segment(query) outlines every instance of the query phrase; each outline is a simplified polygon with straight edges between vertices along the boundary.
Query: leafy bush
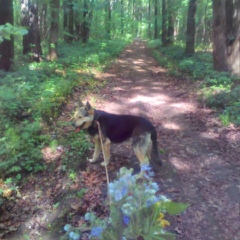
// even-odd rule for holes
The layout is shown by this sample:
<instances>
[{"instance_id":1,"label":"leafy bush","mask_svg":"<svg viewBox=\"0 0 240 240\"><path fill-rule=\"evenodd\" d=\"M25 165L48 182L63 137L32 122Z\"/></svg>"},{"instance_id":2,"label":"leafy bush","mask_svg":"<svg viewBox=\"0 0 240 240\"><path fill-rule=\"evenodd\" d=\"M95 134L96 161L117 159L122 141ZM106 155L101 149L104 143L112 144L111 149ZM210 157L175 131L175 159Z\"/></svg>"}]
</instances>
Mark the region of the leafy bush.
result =
<instances>
[{"instance_id":1,"label":"leafy bush","mask_svg":"<svg viewBox=\"0 0 240 240\"><path fill-rule=\"evenodd\" d=\"M81 43L65 44L60 44L59 49L60 57L57 62L23 63L19 66L15 65L17 71L6 73L0 70L0 119L1 123L0 130L0 175L4 175L12 173L17 173L23 170L32 171L36 171L40 170L44 167L41 162L42 157L41 150L44 144L50 144L51 140L50 136L42 136L42 128L48 125L52 126L53 122L58 118L59 114L76 86L82 86L83 90L101 85L94 78L92 73L91 67L96 67L101 68L120 52L127 42L123 40L114 41L99 42L101 41L90 41L89 44L83 45ZM81 151L87 148L83 147Z\"/></svg>"},{"instance_id":2,"label":"leafy bush","mask_svg":"<svg viewBox=\"0 0 240 240\"><path fill-rule=\"evenodd\" d=\"M0 172L7 174L20 172L23 170L31 171L35 172L43 169L45 166L38 161L42 159L41 151L41 147L43 146L45 135L40 135L41 131L40 123L36 122L31 123L25 120L19 127L7 127L4 133L4 137L0 138L0 154L1 158L0 165Z\"/></svg>"},{"instance_id":3,"label":"leafy bush","mask_svg":"<svg viewBox=\"0 0 240 240\"><path fill-rule=\"evenodd\" d=\"M153 173L148 165L141 165L141 173L137 175L132 175L132 169L121 168L118 179L108 185L108 189L110 201L110 216L105 219L100 219L92 212L85 213L85 220L90 224L91 230L90 239L97 239L111 240L122 239L137 239L141 237L144 239L175 239L175 235L166 231L163 229L171 224L165 219L165 213L173 215L178 214L186 209L187 204L177 203L173 202L169 199L162 195L157 194L159 188L157 183L152 181ZM68 224L63 228L66 232L65 236L61 239L80 239L81 231L87 227L83 226L80 228L74 228Z\"/></svg>"}]
</instances>

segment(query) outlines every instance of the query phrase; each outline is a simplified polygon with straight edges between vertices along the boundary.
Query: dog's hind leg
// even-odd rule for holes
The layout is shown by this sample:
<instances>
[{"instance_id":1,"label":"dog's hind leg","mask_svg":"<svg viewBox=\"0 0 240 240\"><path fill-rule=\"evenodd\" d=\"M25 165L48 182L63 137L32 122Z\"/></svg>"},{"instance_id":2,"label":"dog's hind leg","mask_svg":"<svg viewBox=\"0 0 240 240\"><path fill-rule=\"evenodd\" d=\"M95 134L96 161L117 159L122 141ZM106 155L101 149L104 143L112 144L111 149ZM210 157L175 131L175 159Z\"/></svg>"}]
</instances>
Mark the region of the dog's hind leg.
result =
<instances>
[{"instance_id":1,"label":"dog's hind leg","mask_svg":"<svg viewBox=\"0 0 240 240\"><path fill-rule=\"evenodd\" d=\"M149 154L151 147L151 142L150 133L145 133L138 136L134 136L133 139L133 148L136 155L140 163L141 164L145 164L149 163Z\"/></svg>"},{"instance_id":2,"label":"dog's hind leg","mask_svg":"<svg viewBox=\"0 0 240 240\"><path fill-rule=\"evenodd\" d=\"M97 159L99 156L101 152L101 145L100 140L98 135L96 135L93 139L95 143L95 147L93 157L93 158L88 160L92 163L93 163L97 161Z\"/></svg>"},{"instance_id":3,"label":"dog's hind leg","mask_svg":"<svg viewBox=\"0 0 240 240\"><path fill-rule=\"evenodd\" d=\"M110 158L110 147L111 143L110 139L106 138L103 143L104 158L104 162L101 163L102 166L107 166L109 164Z\"/></svg>"}]
</instances>

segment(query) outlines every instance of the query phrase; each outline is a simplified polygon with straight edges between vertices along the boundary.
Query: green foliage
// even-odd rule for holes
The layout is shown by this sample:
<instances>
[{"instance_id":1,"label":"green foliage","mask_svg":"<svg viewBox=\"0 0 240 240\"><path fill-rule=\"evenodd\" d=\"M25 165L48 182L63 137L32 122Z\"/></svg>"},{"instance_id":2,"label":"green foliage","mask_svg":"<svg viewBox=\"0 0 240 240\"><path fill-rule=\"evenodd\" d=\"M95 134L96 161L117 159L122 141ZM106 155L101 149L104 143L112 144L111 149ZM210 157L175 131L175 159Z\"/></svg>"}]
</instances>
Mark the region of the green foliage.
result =
<instances>
[{"instance_id":1,"label":"green foliage","mask_svg":"<svg viewBox=\"0 0 240 240\"><path fill-rule=\"evenodd\" d=\"M21 171L35 172L43 169L41 149L45 145L56 146L56 141L54 142L49 135L43 134L43 127L52 126L54 121L58 118L59 114L71 95L74 88L77 86L83 88L83 93L88 89L93 89L97 86L101 86L102 82L98 83L91 72L93 67L101 68L108 63L111 59L119 54L127 42L123 40L119 41L90 41L89 44L83 45L79 43L75 43L71 45L63 44L59 46L61 56L57 62L45 62L25 64L20 66L15 65L16 72L0 72L0 119L1 123L0 130L0 175L21 173ZM75 134L69 135L70 150L66 155L74 161L78 160L90 146L83 133Z\"/></svg>"},{"instance_id":2,"label":"green foliage","mask_svg":"<svg viewBox=\"0 0 240 240\"><path fill-rule=\"evenodd\" d=\"M4 137L0 139L1 144L0 145L0 154L1 158L0 165L0 172L5 172L5 174L15 173L23 171L23 170L36 172L37 171L44 169L44 165L40 163L41 155L41 148L44 141L44 136L38 135L41 131L41 126L40 128L39 122L35 122L31 123L25 120L20 126L11 127L7 127L4 133Z\"/></svg>"},{"instance_id":3,"label":"green foliage","mask_svg":"<svg viewBox=\"0 0 240 240\"><path fill-rule=\"evenodd\" d=\"M27 34L28 32L28 30L22 27L16 27L10 24L11 23L7 23L4 25L0 25L0 44L4 39L9 40L10 40L12 34L13 35L17 36L19 35L21 36Z\"/></svg>"},{"instance_id":4,"label":"green foliage","mask_svg":"<svg viewBox=\"0 0 240 240\"><path fill-rule=\"evenodd\" d=\"M90 149L91 145L91 143L87 137L87 135L82 131L81 131L77 133L73 132L69 133L65 141L65 144L68 144L68 149L65 153L64 163L65 161L66 165L69 165L74 164L75 162L79 162L77 163L81 164L81 159L84 160L83 157L86 151Z\"/></svg>"},{"instance_id":5,"label":"green foliage","mask_svg":"<svg viewBox=\"0 0 240 240\"><path fill-rule=\"evenodd\" d=\"M177 77L181 77L185 74L186 75L194 80L202 80L201 89L201 98L206 104L208 106L221 111L221 119L224 124L228 124L232 122L237 125L240 125L239 116L240 115L239 104L240 94L239 79L230 75L230 73L226 72L217 72L213 70L212 63L212 57L210 53L204 52L198 52L192 57L184 57L184 47L179 44L174 46L168 47L163 47L158 43L150 42L149 46L156 49L153 50L153 56L158 60L159 64L167 68L168 68L168 73Z\"/></svg>"}]
</instances>

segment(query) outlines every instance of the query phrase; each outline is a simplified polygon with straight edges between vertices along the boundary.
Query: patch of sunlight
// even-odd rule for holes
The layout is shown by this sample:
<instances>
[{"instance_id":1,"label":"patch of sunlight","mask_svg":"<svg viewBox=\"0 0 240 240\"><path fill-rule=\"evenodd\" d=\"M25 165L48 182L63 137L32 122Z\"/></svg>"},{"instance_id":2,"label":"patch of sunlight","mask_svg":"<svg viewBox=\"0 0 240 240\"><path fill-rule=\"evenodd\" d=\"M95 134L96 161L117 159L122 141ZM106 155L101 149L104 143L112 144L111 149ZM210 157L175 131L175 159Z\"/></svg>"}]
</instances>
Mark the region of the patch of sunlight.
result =
<instances>
[{"instance_id":1,"label":"patch of sunlight","mask_svg":"<svg viewBox=\"0 0 240 240\"><path fill-rule=\"evenodd\" d=\"M176 157L174 157L170 159L170 161L174 166L177 170L183 171L187 171L191 170L191 166L190 168L189 164L183 162L183 161Z\"/></svg>"},{"instance_id":2,"label":"patch of sunlight","mask_svg":"<svg viewBox=\"0 0 240 240\"><path fill-rule=\"evenodd\" d=\"M142 72L146 72L148 70L141 68L143 67L138 66L134 66L133 68L135 71Z\"/></svg>"},{"instance_id":3,"label":"patch of sunlight","mask_svg":"<svg viewBox=\"0 0 240 240\"><path fill-rule=\"evenodd\" d=\"M58 147L55 149L54 149L50 147L46 147L41 151L42 153L42 155L45 162L48 163L54 162L56 160L63 154L63 151Z\"/></svg>"},{"instance_id":4,"label":"patch of sunlight","mask_svg":"<svg viewBox=\"0 0 240 240\"><path fill-rule=\"evenodd\" d=\"M128 102L132 103L141 102L147 103L151 102L152 105L158 105L165 104L167 100L167 97L163 95L159 95L150 97L141 95L137 95L137 96L133 98Z\"/></svg>"},{"instance_id":5,"label":"patch of sunlight","mask_svg":"<svg viewBox=\"0 0 240 240\"><path fill-rule=\"evenodd\" d=\"M182 102L178 102L180 103L174 103L170 105L175 108L180 108L181 110L186 109L187 111L191 111L195 110L194 104L193 106L191 103Z\"/></svg>"},{"instance_id":6,"label":"patch of sunlight","mask_svg":"<svg viewBox=\"0 0 240 240\"><path fill-rule=\"evenodd\" d=\"M144 60L142 59L137 59L139 60L134 60L133 63L135 64L139 64L144 63Z\"/></svg>"},{"instance_id":7,"label":"patch of sunlight","mask_svg":"<svg viewBox=\"0 0 240 240\"><path fill-rule=\"evenodd\" d=\"M162 126L167 129L176 130L181 130L181 127L175 123L171 122L166 122L168 123L162 123Z\"/></svg>"}]
</instances>

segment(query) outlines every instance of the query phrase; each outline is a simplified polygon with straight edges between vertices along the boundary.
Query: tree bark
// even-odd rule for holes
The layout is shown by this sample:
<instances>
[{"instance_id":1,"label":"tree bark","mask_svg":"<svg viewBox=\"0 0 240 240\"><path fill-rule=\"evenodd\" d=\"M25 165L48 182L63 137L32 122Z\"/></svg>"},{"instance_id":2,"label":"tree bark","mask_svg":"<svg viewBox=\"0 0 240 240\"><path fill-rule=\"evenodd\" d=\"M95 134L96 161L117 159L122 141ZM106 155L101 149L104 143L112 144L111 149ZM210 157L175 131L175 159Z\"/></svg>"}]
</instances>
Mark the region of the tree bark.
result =
<instances>
[{"instance_id":1,"label":"tree bark","mask_svg":"<svg viewBox=\"0 0 240 240\"><path fill-rule=\"evenodd\" d=\"M173 0L168 0L168 6L167 4L168 10L168 18L167 16L168 21L167 36L167 45L171 45L173 44L174 36L174 12L173 8L174 10L174 5L172 1Z\"/></svg>"},{"instance_id":2,"label":"tree bark","mask_svg":"<svg viewBox=\"0 0 240 240\"><path fill-rule=\"evenodd\" d=\"M225 5L226 9L226 34L227 54L228 68L231 73L235 75L239 75L240 77L240 1L238 0L227 0Z\"/></svg>"},{"instance_id":3,"label":"tree bark","mask_svg":"<svg viewBox=\"0 0 240 240\"><path fill-rule=\"evenodd\" d=\"M57 59L58 58L57 49L58 31L59 27L59 0L51 0L51 26L50 31L49 48L49 59L52 61Z\"/></svg>"},{"instance_id":4,"label":"tree bark","mask_svg":"<svg viewBox=\"0 0 240 240\"><path fill-rule=\"evenodd\" d=\"M166 0L162 0L162 45L165 46L167 45L167 15Z\"/></svg>"},{"instance_id":5,"label":"tree bark","mask_svg":"<svg viewBox=\"0 0 240 240\"><path fill-rule=\"evenodd\" d=\"M158 15L159 11L158 0L155 0L154 3L154 39L158 39L159 37L158 22L158 17L159 13Z\"/></svg>"},{"instance_id":6,"label":"tree bark","mask_svg":"<svg viewBox=\"0 0 240 240\"><path fill-rule=\"evenodd\" d=\"M226 33L225 35L226 27L226 21L225 4L225 0L213 0L213 61L214 69L218 71L227 71L228 69L226 49Z\"/></svg>"},{"instance_id":7,"label":"tree bark","mask_svg":"<svg viewBox=\"0 0 240 240\"><path fill-rule=\"evenodd\" d=\"M215 71L229 71L233 74L240 75L240 0L213 0L213 63Z\"/></svg>"},{"instance_id":8,"label":"tree bark","mask_svg":"<svg viewBox=\"0 0 240 240\"><path fill-rule=\"evenodd\" d=\"M30 54L31 59L37 62L39 62L41 58L42 52L40 34L38 18L38 8L37 4L32 4L31 1L27 0L22 0L21 2L22 16L23 14L22 21L22 25L28 28L28 34L24 35L23 38L23 54Z\"/></svg>"},{"instance_id":9,"label":"tree bark","mask_svg":"<svg viewBox=\"0 0 240 240\"><path fill-rule=\"evenodd\" d=\"M186 40L186 44L185 55L189 57L193 55L194 55L195 50L194 46L195 40L195 23L196 5L196 0L189 0L188 14L187 21L187 29Z\"/></svg>"},{"instance_id":10,"label":"tree bark","mask_svg":"<svg viewBox=\"0 0 240 240\"><path fill-rule=\"evenodd\" d=\"M9 71L14 57L14 40L13 35L10 40L5 39L4 41L0 43L0 69L7 71ZM0 25L4 25L7 23L9 23L13 25L13 2L9 0L0 0Z\"/></svg>"}]
</instances>

